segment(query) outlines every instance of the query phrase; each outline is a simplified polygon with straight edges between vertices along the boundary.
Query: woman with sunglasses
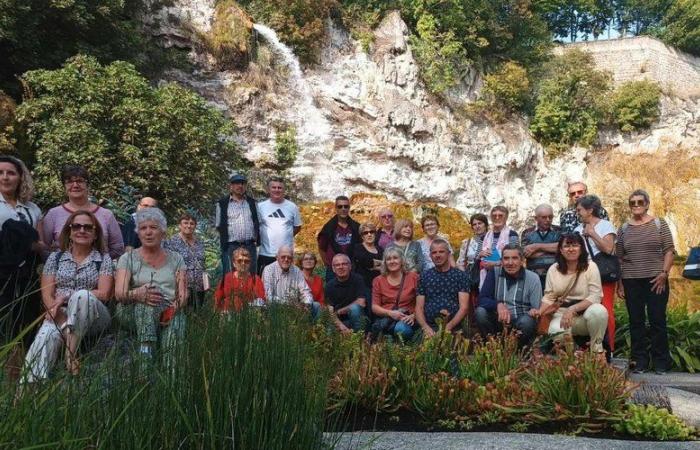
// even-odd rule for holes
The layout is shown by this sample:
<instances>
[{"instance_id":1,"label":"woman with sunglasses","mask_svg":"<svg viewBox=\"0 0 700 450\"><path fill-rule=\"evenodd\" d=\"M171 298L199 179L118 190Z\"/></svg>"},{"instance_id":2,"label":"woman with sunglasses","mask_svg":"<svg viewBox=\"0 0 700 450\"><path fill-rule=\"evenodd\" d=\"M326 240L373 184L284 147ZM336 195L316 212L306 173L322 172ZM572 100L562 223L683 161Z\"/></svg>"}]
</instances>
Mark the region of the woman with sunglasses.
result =
<instances>
[{"instance_id":1,"label":"woman with sunglasses","mask_svg":"<svg viewBox=\"0 0 700 450\"><path fill-rule=\"evenodd\" d=\"M111 322L111 316L105 303L110 299L113 286L113 267L111 258L106 252L100 223L92 213L87 211L76 211L69 216L59 236L60 250L52 253L45 263L41 280L41 292L46 313L44 321L26 356L26 364L28 371L25 379L29 382L46 379L56 362L64 344L66 369L72 374L78 374L80 366L77 354L80 342L86 335L98 335L106 330Z\"/></svg>"},{"instance_id":2,"label":"woman with sunglasses","mask_svg":"<svg viewBox=\"0 0 700 450\"><path fill-rule=\"evenodd\" d=\"M362 277L367 293L367 299L371 299L372 283L375 278L379 275L383 251L381 248L376 245L376 227L372 222L367 222L360 225L359 229L362 241L361 243L355 246L353 254L354 259L353 264L355 271Z\"/></svg>"},{"instance_id":3,"label":"woman with sunglasses","mask_svg":"<svg viewBox=\"0 0 700 450\"><path fill-rule=\"evenodd\" d=\"M631 345L630 364L634 371L640 373L648 370L651 361L656 372L662 375L671 368L666 318L666 309L669 297L669 272L672 266L675 250L672 235L666 221L649 214L650 198L646 191L638 189L629 196L630 218L618 231L619 238L616 247L616 253L620 262L622 275L617 287L618 295L624 299L628 310ZM648 333L646 327L647 317L650 325Z\"/></svg>"},{"instance_id":4,"label":"woman with sunglasses","mask_svg":"<svg viewBox=\"0 0 700 450\"><path fill-rule=\"evenodd\" d=\"M265 300L265 292L263 283L260 277L256 274L250 272L250 268L252 261L250 253L245 247L239 247L232 253L233 271L225 274L218 286L213 297L215 301L214 308L218 313L240 312L245 305L252 303L258 303Z\"/></svg>"},{"instance_id":5,"label":"woman with sunglasses","mask_svg":"<svg viewBox=\"0 0 700 450\"><path fill-rule=\"evenodd\" d=\"M603 339L607 325L608 313L605 307L601 305L602 291L599 270L595 263L589 260L583 237L579 234L562 234L558 243L555 263L548 269L544 294L539 312L540 317L545 314L549 306L556 303L560 306L551 319L547 333L554 336L556 340L561 340L564 335L590 336L590 351L604 357Z\"/></svg>"},{"instance_id":6,"label":"woman with sunglasses","mask_svg":"<svg viewBox=\"0 0 700 450\"><path fill-rule=\"evenodd\" d=\"M60 249L60 234L69 216L76 211L90 211L100 222L108 252L113 259L118 258L124 251L124 243L120 228L112 211L91 202L89 198L89 178L88 173L82 166L70 165L63 169L61 177L68 202L49 210L43 218L39 226L40 237L45 245L52 250Z\"/></svg>"}]
</instances>

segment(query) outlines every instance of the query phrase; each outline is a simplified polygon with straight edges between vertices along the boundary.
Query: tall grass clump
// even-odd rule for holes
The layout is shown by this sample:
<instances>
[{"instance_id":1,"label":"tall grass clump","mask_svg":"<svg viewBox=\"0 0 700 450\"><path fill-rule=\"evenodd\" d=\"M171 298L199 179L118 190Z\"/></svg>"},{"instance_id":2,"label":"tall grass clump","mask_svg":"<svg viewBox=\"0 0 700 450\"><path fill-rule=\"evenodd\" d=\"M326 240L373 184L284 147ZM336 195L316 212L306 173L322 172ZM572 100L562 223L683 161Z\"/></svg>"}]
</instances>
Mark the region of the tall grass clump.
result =
<instances>
[{"instance_id":1,"label":"tall grass clump","mask_svg":"<svg viewBox=\"0 0 700 450\"><path fill-rule=\"evenodd\" d=\"M103 361L85 368L79 376L73 377L60 373L45 383L23 387L18 390L4 388L0 397L0 446L11 448L158 448L314 449L327 447L322 440L327 383L331 369L315 356L313 344L308 340L309 322L308 313L293 308L274 306L262 312L251 308L227 317L206 313L189 316L186 338L170 355L162 354L152 362L141 360L135 354L112 351ZM112 348L125 347L119 343Z\"/></svg>"}]
</instances>

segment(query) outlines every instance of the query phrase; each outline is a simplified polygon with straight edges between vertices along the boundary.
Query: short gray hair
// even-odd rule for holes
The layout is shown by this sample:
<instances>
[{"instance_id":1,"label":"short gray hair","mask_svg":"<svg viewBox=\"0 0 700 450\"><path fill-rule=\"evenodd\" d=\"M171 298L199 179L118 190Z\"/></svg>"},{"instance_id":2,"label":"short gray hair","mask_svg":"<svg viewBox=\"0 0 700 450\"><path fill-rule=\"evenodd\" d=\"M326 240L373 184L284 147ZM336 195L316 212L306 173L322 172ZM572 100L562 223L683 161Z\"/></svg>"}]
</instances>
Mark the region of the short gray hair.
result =
<instances>
[{"instance_id":1,"label":"short gray hair","mask_svg":"<svg viewBox=\"0 0 700 450\"><path fill-rule=\"evenodd\" d=\"M434 239L431 243L430 248L432 251L432 247L436 245L443 245L447 249L450 254L452 253L451 247L448 241L442 238L439 238L439 237Z\"/></svg>"},{"instance_id":2,"label":"short gray hair","mask_svg":"<svg viewBox=\"0 0 700 450\"><path fill-rule=\"evenodd\" d=\"M162 231L165 232L167 231L167 221L165 216L162 210L156 207L139 210L135 214L135 221L137 229L141 223L148 221L153 221L157 223Z\"/></svg>"},{"instance_id":3,"label":"short gray hair","mask_svg":"<svg viewBox=\"0 0 700 450\"><path fill-rule=\"evenodd\" d=\"M508 243L502 248L501 253L501 257L503 257L503 254L508 250L516 250L518 253L520 258L523 259L524 257L524 252L523 248L519 245L511 243Z\"/></svg>"},{"instance_id":4,"label":"short gray hair","mask_svg":"<svg viewBox=\"0 0 700 450\"><path fill-rule=\"evenodd\" d=\"M401 270L404 274L407 272L405 256L402 250L394 246L388 246L384 251L380 268L381 275L387 275L388 271L386 265L386 261L389 256L398 256L401 261Z\"/></svg>"},{"instance_id":5,"label":"short gray hair","mask_svg":"<svg viewBox=\"0 0 700 450\"><path fill-rule=\"evenodd\" d=\"M553 208L551 205L547 204L539 204L535 209L535 215L539 212L537 211L546 210L553 213Z\"/></svg>"},{"instance_id":6,"label":"short gray hair","mask_svg":"<svg viewBox=\"0 0 700 450\"><path fill-rule=\"evenodd\" d=\"M649 205L650 203L650 197L648 193L645 190L641 189L637 189L631 193L628 199L629 200L636 196L641 196L643 197L646 204Z\"/></svg>"}]
</instances>

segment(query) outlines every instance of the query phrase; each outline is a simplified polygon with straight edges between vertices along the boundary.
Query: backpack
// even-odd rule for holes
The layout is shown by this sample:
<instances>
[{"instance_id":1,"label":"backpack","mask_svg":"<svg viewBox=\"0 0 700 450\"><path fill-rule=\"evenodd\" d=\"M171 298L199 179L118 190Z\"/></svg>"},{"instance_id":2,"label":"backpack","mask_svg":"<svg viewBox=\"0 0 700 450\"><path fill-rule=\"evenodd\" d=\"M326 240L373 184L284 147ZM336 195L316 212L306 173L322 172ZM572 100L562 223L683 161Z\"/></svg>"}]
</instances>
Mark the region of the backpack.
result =
<instances>
[{"instance_id":1,"label":"backpack","mask_svg":"<svg viewBox=\"0 0 700 450\"><path fill-rule=\"evenodd\" d=\"M691 248L682 273L682 276L687 279L694 280L700 280L700 244L698 246Z\"/></svg>"}]
</instances>

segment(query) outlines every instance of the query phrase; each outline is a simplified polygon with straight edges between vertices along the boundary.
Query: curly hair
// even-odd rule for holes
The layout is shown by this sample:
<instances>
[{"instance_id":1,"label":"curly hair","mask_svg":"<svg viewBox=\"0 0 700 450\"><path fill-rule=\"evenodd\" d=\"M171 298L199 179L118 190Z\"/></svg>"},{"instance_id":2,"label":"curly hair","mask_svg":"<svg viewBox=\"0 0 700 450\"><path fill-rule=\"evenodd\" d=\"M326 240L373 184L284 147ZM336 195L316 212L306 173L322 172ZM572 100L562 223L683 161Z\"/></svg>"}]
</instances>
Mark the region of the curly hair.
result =
<instances>
[{"instance_id":1,"label":"curly hair","mask_svg":"<svg viewBox=\"0 0 700 450\"><path fill-rule=\"evenodd\" d=\"M31 201L35 192L33 180L31 174L25 164L19 159L9 155L0 155L0 162L5 162L14 165L20 176L20 181L15 194L16 198L19 202L24 203Z\"/></svg>"}]
</instances>

